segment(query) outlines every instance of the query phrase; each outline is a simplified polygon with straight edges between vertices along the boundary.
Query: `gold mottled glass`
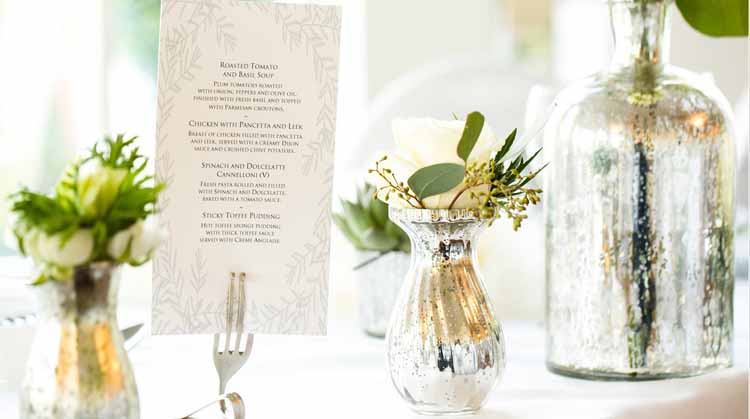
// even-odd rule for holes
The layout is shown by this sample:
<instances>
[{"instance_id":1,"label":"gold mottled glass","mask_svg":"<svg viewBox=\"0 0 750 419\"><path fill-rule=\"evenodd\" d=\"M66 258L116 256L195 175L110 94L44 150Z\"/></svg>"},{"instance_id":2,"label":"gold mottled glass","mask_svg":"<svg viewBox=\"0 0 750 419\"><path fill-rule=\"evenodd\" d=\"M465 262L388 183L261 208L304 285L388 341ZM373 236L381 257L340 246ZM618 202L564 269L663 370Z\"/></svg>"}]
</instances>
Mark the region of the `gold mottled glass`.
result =
<instances>
[{"instance_id":1,"label":"gold mottled glass","mask_svg":"<svg viewBox=\"0 0 750 419\"><path fill-rule=\"evenodd\" d=\"M411 263L391 318L387 339L389 368L393 384L401 396L414 411L425 414L453 414L473 412L479 410L504 370L505 358L503 333L477 268L476 246L478 234L486 228L488 221L480 219L475 210L434 210L402 209L391 207L389 211L390 218L410 236L412 250Z\"/></svg>"},{"instance_id":2,"label":"gold mottled glass","mask_svg":"<svg viewBox=\"0 0 750 419\"><path fill-rule=\"evenodd\" d=\"M63 281L49 281L36 287L40 314L40 319L31 351L21 393L20 413L21 419L137 419L139 415L138 395L130 363L123 345L123 339L117 325L116 312L118 272L116 267L108 263L98 263L76 268L72 279Z\"/></svg>"},{"instance_id":3,"label":"gold mottled glass","mask_svg":"<svg viewBox=\"0 0 750 419\"><path fill-rule=\"evenodd\" d=\"M734 133L727 101L710 80L668 64L671 0L621 0L608 3L616 47L611 67L564 90L557 98L558 105L545 130L546 177L545 198L546 208L547 368L561 374L600 379L652 379L693 375L732 365L732 348Z\"/></svg>"}]
</instances>

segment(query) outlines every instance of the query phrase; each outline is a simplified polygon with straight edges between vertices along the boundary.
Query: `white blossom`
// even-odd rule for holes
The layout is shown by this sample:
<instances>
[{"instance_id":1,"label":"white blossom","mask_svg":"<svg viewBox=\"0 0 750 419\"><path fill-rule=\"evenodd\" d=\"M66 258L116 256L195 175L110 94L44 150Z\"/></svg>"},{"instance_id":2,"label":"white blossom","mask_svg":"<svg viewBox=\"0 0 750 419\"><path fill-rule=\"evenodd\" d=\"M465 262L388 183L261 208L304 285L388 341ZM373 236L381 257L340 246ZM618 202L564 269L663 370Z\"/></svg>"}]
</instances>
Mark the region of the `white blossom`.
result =
<instances>
[{"instance_id":1,"label":"white blossom","mask_svg":"<svg viewBox=\"0 0 750 419\"><path fill-rule=\"evenodd\" d=\"M135 223L126 229L115 234L110 240L107 247L107 251L110 257L119 262L123 262L133 264L142 264L152 257L153 253L158 246L164 239L164 232L159 225L157 217L153 216L149 216L145 220L141 220Z\"/></svg>"},{"instance_id":2,"label":"white blossom","mask_svg":"<svg viewBox=\"0 0 750 419\"><path fill-rule=\"evenodd\" d=\"M456 151L465 126L465 121L461 120L444 121L428 118L394 119L392 126L396 147L391 153L386 153L387 159L381 163L381 167L391 170L398 181L406 184L413 173L424 167L441 163L449 163L464 164ZM502 147L490 126L486 123L468 159L469 164L489 161L493 153ZM426 208L448 208L458 193L466 186L462 183L449 191L425 198L422 202ZM452 208L467 208L477 206L477 201L471 198L469 190L460 195ZM388 204L400 207L410 207L409 203L398 197L398 193L389 193ZM375 173L369 177L371 182L379 188L386 185L385 181ZM379 200L386 201L387 189L378 192ZM488 191L487 184L472 189L473 192Z\"/></svg>"}]
</instances>

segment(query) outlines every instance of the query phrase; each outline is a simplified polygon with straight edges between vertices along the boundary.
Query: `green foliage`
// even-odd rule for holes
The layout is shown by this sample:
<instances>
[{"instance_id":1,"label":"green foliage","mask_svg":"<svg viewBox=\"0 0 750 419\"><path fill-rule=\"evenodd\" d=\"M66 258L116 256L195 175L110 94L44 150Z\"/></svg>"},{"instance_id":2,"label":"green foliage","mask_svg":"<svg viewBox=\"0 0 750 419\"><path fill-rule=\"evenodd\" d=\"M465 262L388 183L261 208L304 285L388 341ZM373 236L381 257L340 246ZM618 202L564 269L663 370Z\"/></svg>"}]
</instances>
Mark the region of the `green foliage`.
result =
<instances>
[{"instance_id":1,"label":"green foliage","mask_svg":"<svg viewBox=\"0 0 750 419\"><path fill-rule=\"evenodd\" d=\"M365 185L357 190L357 198L354 203L341 199L342 213L333 215L334 222L356 249L364 251L376 251L380 252L399 251L408 252L410 247L409 240L405 233L388 219L388 205L380 201L374 197L375 189L372 185Z\"/></svg>"},{"instance_id":2,"label":"green foliage","mask_svg":"<svg viewBox=\"0 0 750 419\"><path fill-rule=\"evenodd\" d=\"M441 163L422 168L416 171L408 180L408 185L420 200L449 191L459 185L464 180L465 167L461 165L453 163Z\"/></svg>"},{"instance_id":3,"label":"green foliage","mask_svg":"<svg viewBox=\"0 0 750 419\"><path fill-rule=\"evenodd\" d=\"M407 183L419 201L431 196L447 192L461 184L465 174L467 161L481 134L486 118L479 112L474 111L467 115L464 128L456 150L458 157L464 161L464 166L453 163L441 163L424 167L418 170L409 178Z\"/></svg>"},{"instance_id":4,"label":"green foliage","mask_svg":"<svg viewBox=\"0 0 750 419\"><path fill-rule=\"evenodd\" d=\"M104 221L107 230L116 232L128 227L137 221L143 219L155 212L159 192L164 188L164 184L156 184L149 186L154 180L153 175L144 175L148 160L139 153L138 147L131 148L129 153L125 153L125 148L130 147L138 137L134 137L126 141L119 134L116 140L106 139L107 152L99 154L99 158L112 168L126 169L127 172L119 188L119 193L114 200L108 215ZM93 152L96 153L96 146Z\"/></svg>"},{"instance_id":5,"label":"green foliage","mask_svg":"<svg viewBox=\"0 0 750 419\"><path fill-rule=\"evenodd\" d=\"M696 30L706 35L718 37L733 36L748 36L748 0L676 0L676 4L682 15L689 24Z\"/></svg>"},{"instance_id":6,"label":"green foliage","mask_svg":"<svg viewBox=\"0 0 750 419\"><path fill-rule=\"evenodd\" d=\"M38 229L49 235L60 233L68 229L72 226L77 227L80 223L80 217L74 210L66 206L63 201L55 198L32 192L25 188L9 196L12 202L11 207L11 212L18 214L20 223L26 226Z\"/></svg>"},{"instance_id":7,"label":"green foliage","mask_svg":"<svg viewBox=\"0 0 750 419\"><path fill-rule=\"evenodd\" d=\"M148 161L134 145L137 136L127 139L121 134L114 139L107 137L92 148L88 156L72 163L67 167L54 189L54 193L50 196L29 191L26 187L10 196L11 210L18 218L13 228L22 254L28 254L23 241L33 232L40 232L48 236L61 234L61 247L79 229L91 229L94 240L94 248L91 261L109 260L105 247L111 237L155 212L158 195L165 185L154 182L153 176L144 174ZM54 277L54 272L60 272L60 267L50 267L40 278ZM84 168L91 168L90 173L83 173Z\"/></svg>"},{"instance_id":8,"label":"green foliage","mask_svg":"<svg viewBox=\"0 0 750 419\"><path fill-rule=\"evenodd\" d=\"M384 181L385 185L377 188L375 194L385 190L384 202L388 202L392 193L412 207L415 208L424 208L420 198L413 192L409 186L398 180L392 170L386 167L381 166L383 162L387 160L387 156L385 156L375 162L375 169L368 169L368 173L375 173Z\"/></svg>"},{"instance_id":9,"label":"green foliage","mask_svg":"<svg viewBox=\"0 0 750 419\"><path fill-rule=\"evenodd\" d=\"M536 205L540 200L539 196L542 192L542 189L524 188L527 184L535 178L548 164L529 174L524 174L525 170L537 157L541 151L541 148L526 160L521 154L511 161L507 162L503 159L512 147L516 136L516 129L506 138L502 148L495 156L489 168L490 180L490 192L485 202L485 207L490 211L486 212L493 217L497 216L498 211L503 212L508 218L512 219L516 230L520 227L523 220L527 218L525 212L529 204Z\"/></svg>"},{"instance_id":10,"label":"green foliage","mask_svg":"<svg viewBox=\"0 0 750 419\"><path fill-rule=\"evenodd\" d=\"M479 138L483 128L485 120L485 117L480 113L475 111L468 114L466 120L462 136L457 147L457 155L465 162L467 162L469 157Z\"/></svg>"},{"instance_id":11,"label":"green foliage","mask_svg":"<svg viewBox=\"0 0 750 419\"><path fill-rule=\"evenodd\" d=\"M546 166L527 174L528 166L538 157L541 149L527 159L521 154L515 157L509 154L516 140L517 130L513 130L506 138L499 150L487 161L467 163L468 158L478 139L484 124L484 118L480 112L473 112L467 116L463 133L457 148L457 154L466 164L440 163L424 167L416 171L408 180L408 186L399 181L388 168L380 166L387 157L378 160L369 172L378 174L386 183L379 188L378 192L386 191L384 199L388 203L390 194L394 194L414 208L426 208L422 200L428 197L448 192L461 185L447 208L451 209L464 193L477 203L472 208L481 209L481 217L494 219L504 215L513 220L514 229L518 229L527 217L525 213L529 204L534 205L540 202L542 190L526 187Z\"/></svg>"},{"instance_id":12,"label":"green foliage","mask_svg":"<svg viewBox=\"0 0 750 419\"><path fill-rule=\"evenodd\" d=\"M501 162L510 150L515 140L517 133L517 129L514 128L512 132L507 136L501 149L495 154L494 158L494 162L497 163Z\"/></svg>"}]
</instances>

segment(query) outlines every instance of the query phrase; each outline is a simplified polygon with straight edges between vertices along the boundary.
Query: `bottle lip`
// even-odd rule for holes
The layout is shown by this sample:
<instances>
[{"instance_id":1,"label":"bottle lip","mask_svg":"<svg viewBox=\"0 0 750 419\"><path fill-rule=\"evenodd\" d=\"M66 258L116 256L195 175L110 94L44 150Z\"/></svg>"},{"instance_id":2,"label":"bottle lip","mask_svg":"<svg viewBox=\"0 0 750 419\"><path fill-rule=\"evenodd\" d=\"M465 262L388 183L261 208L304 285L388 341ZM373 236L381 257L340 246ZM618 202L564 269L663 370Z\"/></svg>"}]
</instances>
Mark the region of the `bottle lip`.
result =
<instances>
[{"instance_id":1,"label":"bottle lip","mask_svg":"<svg viewBox=\"0 0 750 419\"><path fill-rule=\"evenodd\" d=\"M474 222L484 220L481 216L481 210L478 208L452 209L445 209L441 208L435 209L403 208L389 206L389 215L391 219L397 219L401 221L424 223L452 222L463 221L472 221Z\"/></svg>"},{"instance_id":2,"label":"bottle lip","mask_svg":"<svg viewBox=\"0 0 750 419\"><path fill-rule=\"evenodd\" d=\"M602 0L602 3L609 5L619 5L623 4L638 5L642 3L646 3L654 5L661 5L670 4L674 2L674 0Z\"/></svg>"}]
</instances>

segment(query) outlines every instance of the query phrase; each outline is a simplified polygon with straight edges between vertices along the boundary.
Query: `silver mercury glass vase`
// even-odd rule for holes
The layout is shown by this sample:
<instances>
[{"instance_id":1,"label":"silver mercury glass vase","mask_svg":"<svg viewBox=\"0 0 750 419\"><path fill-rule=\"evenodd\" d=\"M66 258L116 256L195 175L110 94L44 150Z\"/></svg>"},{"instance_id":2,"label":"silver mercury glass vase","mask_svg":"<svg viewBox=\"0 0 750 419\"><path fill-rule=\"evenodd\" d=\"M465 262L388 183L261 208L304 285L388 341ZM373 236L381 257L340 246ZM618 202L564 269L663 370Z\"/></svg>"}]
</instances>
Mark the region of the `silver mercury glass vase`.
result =
<instances>
[{"instance_id":1,"label":"silver mercury glass vase","mask_svg":"<svg viewBox=\"0 0 750 419\"><path fill-rule=\"evenodd\" d=\"M118 268L110 263L96 263L75 269L72 279L61 281L49 281L36 287L40 318L30 355L20 397L20 419L139 419L139 404L135 380L117 323L116 312Z\"/></svg>"},{"instance_id":2,"label":"silver mercury glass vase","mask_svg":"<svg viewBox=\"0 0 750 419\"><path fill-rule=\"evenodd\" d=\"M503 334L477 268L476 244L478 234L486 228L488 221L479 218L477 210L440 210L402 209L391 207L388 214L410 237L412 253L411 264L392 316L387 337L388 364L393 384L400 395L415 412L423 414L451 414L470 413L479 410L500 377L505 368L505 354Z\"/></svg>"},{"instance_id":3,"label":"silver mercury glass vase","mask_svg":"<svg viewBox=\"0 0 750 419\"><path fill-rule=\"evenodd\" d=\"M545 153L550 164L546 174L546 195L547 367L554 372L586 378L639 380L688 376L732 365L732 355L734 134L728 103L711 81L668 64L671 0L620 0L608 2L615 41L615 53L610 68L564 90L557 98L558 105L545 130Z\"/></svg>"}]
</instances>

